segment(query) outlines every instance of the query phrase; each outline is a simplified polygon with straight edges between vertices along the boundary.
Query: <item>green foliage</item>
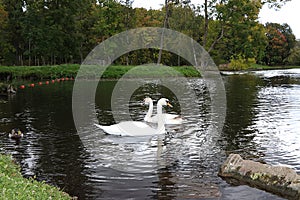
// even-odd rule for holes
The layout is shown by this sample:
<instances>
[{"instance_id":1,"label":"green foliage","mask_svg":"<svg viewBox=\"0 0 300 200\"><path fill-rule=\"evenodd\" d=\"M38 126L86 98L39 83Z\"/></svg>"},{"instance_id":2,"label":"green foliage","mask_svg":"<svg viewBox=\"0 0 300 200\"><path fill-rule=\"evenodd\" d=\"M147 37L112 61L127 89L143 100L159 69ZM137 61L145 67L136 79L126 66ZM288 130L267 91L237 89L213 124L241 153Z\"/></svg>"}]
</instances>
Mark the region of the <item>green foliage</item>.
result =
<instances>
[{"instance_id":1,"label":"green foliage","mask_svg":"<svg viewBox=\"0 0 300 200\"><path fill-rule=\"evenodd\" d=\"M12 161L11 157L0 154L0 193L1 199L73 199L69 195L61 191L57 188L35 180L31 179L24 179L20 173L20 168Z\"/></svg>"},{"instance_id":2,"label":"green foliage","mask_svg":"<svg viewBox=\"0 0 300 200\"><path fill-rule=\"evenodd\" d=\"M59 65L55 66L1 66L0 69L0 80L6 80L8 75L12 77L14 79L36 79L34 80L41 79L52 79L66 77L75 77L79 68L79 65Z\"/></svg>"},{"instance_id":3,"label":"green foliage","mask_svg":"<svg viewBox=\"0 0 300 200\"><path fill-rule=\"evenodd\" d=\"M6 80L7 76L11 76L15 80L26 80L31 79L37 80L46 79L52 79L66 77L75 77L79 69L80 65L60 65L56 66L0 66L0 80ZM120 78L126 73L130 70L136 66L123 66L115 65L107 68L103 74L101 78ZM169 72L164 69L162 69L158 66L157 71L142 71L136 70L135 73L136 77L155 77L163 75L166 76L173 76L172 72ZM184 76L189 77L200 77L200 73L195 69L191 66L185 66L179 67L177 66L172 68Z\"/></svg>"},{"instance_id":4,"label":"green foliage","mask_svg":"<svg viewBox=\"0 0 300 200\"><path fill-rule=\"evenodd\" d=\"M8 13L5 11L1 1L0 2L0 63L3 62L9 51L12 47L9 43L7 35L8 17Z\"/></svg>"},{"instance_id":5,"label":"green foliage","mask_svg":"<svg viewBox=\"0 0 300 200\"><path fill-rule=\"evenodd\" d=\"M300 40L296 41L295 47L292 49L291 50L289 57L285 60L287 61L289 65L300 65L300 41L298 41Z\"/></svg>"},{"instance_id":6,"label":"green foliage","mask_svg":"<svg viewBox=\"0 0 300 200\"><path fill-rule=\"evenodd\" d=\"M120 78L126 73L130 71L130 73L129 77L166 77L179 76L177 75L188 77L199 77L201 76L199 72L194 68L191 66L181 66L171 67L176 71L169 70L165 68L157 66L157 70L153 70L153 68L149 68L149 70L145 69L146 70L134 70L135 66L109 66L105 71L102 76L102 78Z\"/></svg>"},{"instance_id":7,"label":"green foliage","mask_svg":"<svg viewBox=\"0 0 300 200\"><path fill-rule=\"evenodd\" d=\"M268 41L265 35L266 30L258 21L258 14L263 4L267 4L272 7L279 8L288 0L216 0L206 1L200 6L191 4L189 0L167 0L168 14L164 7L159 10L136 8L132 8L132 0L103 0L99 1L91 0L74 1L70 0L51 1L37 0L0 0L0 64L22 66L56 65L67 63L81 63L91 50L98 44L112 36L126 30L139 27L163 27L165 20L168 27L188 35L204 46L218 63L228 63L232 57L240 54L247 58L254 58L261 63L262 59L269 50L265 51ZM143 49L123 55L113 64L128 65L137 65L146 63L157 62L159 55L157 49ZM168 52L162 52L162 64L173 66L190 64L175 55ZM293 35L290 29L285 28L283 34L287 38L288 48L293 49ZM283 60L290 55L288 53Z\"/></svg>"},{"instance_id":8,"label":"green foliage","mask_svg":"<svg viewBox=\"0 0 300 200\"><path fill-rule=\"evenodd\" d=\"M281 25L276 23L267 23L266 26L267 33L268 43L263 61L268 65L280 65L285 64L286 59L288 58L296 42L294 34L292 32L291 28L286 24Z\"/></svg>"},{"instance_id":9,"label":"green foliage","mask_svg":"<svg viewBox=\"0 0 300 200\"><path fill-rule=\"evenodd\" d=\"M219 14L224 22L224 38L222 39L225 44L224 46L219 45L217 46L219 54L223 55L223 60L228 60L232 59L232 56L242 55L246 59L251 58L255 58L259 59L262 57L265 47L267 43L265 35L264 27L257 22L258 18L258 15L262 5L259 1L243 0L228 0L227 4L221 4L216 8Z\"/></svg>"},{"instance_id":10,"label":"green foliage","mask_svg":"<svg viewBox=\"0 0 300 200\"><path fill-rule=\"evenodd\" d=\"M187 5L183 5L179 4L180 5L172 5L170 6L170 10L171 14L169 20L170 27L175 30L179 31L193 38L193 39L197 41L201 40L203 34L203 30L198 26L203 23L203 18L201 15L197 15L197 13L191 7Z\"/></svg>"},{"instance_id":11,"label":"green foliage","mask_svg":"<svg viewBox=\"0 0 300 200\"><path fill-rule=\"evenodd\" d=\"M245 70L251 67L252 64L256 63L256 60L253 58L246 58L240 54L236 57L237 58L232 57L229 64L229 69L232 70Z\"/></svg>"},{"instance_id":12,"label":"green foliage","mask_svg":"<svg viewBox=\"0 0 300 200\"><path fill-rule=\"evenodd\" d=\"M176 69L175 70L179 72L186 77L199 77L201 76L200 72L195 69L194 67L190 66L177 66L172 68Z\"/></svg>"}]
</instances>

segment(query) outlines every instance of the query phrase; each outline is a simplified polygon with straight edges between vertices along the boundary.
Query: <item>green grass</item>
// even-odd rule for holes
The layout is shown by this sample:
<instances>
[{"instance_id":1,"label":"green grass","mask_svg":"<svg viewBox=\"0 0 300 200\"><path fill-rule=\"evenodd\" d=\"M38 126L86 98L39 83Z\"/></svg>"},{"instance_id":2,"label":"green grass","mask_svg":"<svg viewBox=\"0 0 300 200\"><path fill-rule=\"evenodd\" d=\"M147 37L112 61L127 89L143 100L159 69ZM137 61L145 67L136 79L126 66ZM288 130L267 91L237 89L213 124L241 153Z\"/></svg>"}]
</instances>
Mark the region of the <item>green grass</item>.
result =
<instances>
[{"instance_id":1,"label":"green grass","mask_svg":"<svg viewBox=\"0 0 300 200\"><path fill-rule=\"evenodd\" d=\"M73 199L66 193L61 191L57 188L49 185L43 182L39 182L35 180L31 179L27 179L22 177L19 166L15 164L10 156L2 155L0 153L0 199L8 199L6 200L15 199L55 199Z\"/></svg>"},{"instance_id":2,"label":"green grass","mask_svg":"<svg viewBox=\"0 0 300 200\"><path fill-rule=\"evenodd\" d=\"M79 69L80 65L58 65L56 66L0 66L0 80L5 81L9 75L13 80L39 80L52 79L66 77L75 77ZM120 78L126 73L130 70L134 69L135 66L111 66L106 69L106 71L102 74L102 78L113 79ZM158 67L158 70L136 70L130 74L140 77L174 76L176 74L169 70L165 70L165 68ZM180 67L171 67L184 76L189 77L200 77L200 73L195 69L191 66L184 66ZM90 76L93 77L93 72L90 72ZM87 70L87 76L89 73Z\"/></svg>"},{"instance_id":3,"label":"green grass","mask_svg":"<svg viewBox=\"0 0 300 200\"><path fill-rule=\"evenodd\" d=\"M65 77L75 77L79 68L79 65L57 65L55 66L0 66L0 79L2 80L6 80L7 76L9 76L10 75L12 79L34 80L51 79Z\"/></svg>"},{"instance_id":4,"label":"green grass","mask_svg":"<svg viewBox=\"0 0 300 200\"><path fill-rule=\"evenodd\" d=\"M252 65L248 68L244 70L265 70L280 69L287 69L296 68L300 68L300 66L271 66L256 64L250 64ZM225 71L234 71L233 69L226 67L219 67L220 70Z\"/></svg>"},{"instance_id":5,"label":"green grass","mask_svg":"<svg viewBox=\"0 0 300 200\"><path fill-rule=\"evenodd\" d=\"M72 64L74 65L66 65L44 66L0 66L0 81L6 81L9 75L13 81L32 80L46 80L59 78L66 77L76 77L78 71L81 65ZM175 72L171 70L165 70L165 68L157 66L159 68L156 70L151 70L151 68L148 70L134 70L135 66L109 66L102 75L102 78L107 79L117 79L122 77L126 73L132 70L130 74L134 77L159 77L176 76ZM171 68L175 70L185 77L201 77L200 73L192 66L176 66ZM247 70L277 69L300 68L300 66L269 66L263 65L253 64ZM87 77L94 77L92 72L87 71ZM231 69L225 68L220 68L220 70L229 70Z\"/></svg>"},{"instance_id":6,"label":"green grass","mask_svg":"<svg viewBox=\"0 0 300 200\"><path fill-rule=\"evenodd\" d=\"M135 66L109 66L106 71L103 73L102 78L121 78L124 74L129 72L128 78L129 77L172 77L176 76L195 77L200 77L200 73L195 69L192 66L172 67L173 71L165 67L162 67L156 66L143 69L135 68Z\"/></svg>"},{"instance_id":7,"label":"green grass","mask_svg":"<svg viewBox=\"0 0 300 200\"><path fill-rule=\"evenodd\" d=\"M276 69L287 69L296 68L300 68L300 66L272 66L262 65L256 64L252 64L250 68L248 69L253 70L261 70Z\"/></svg>"}]
</instances>

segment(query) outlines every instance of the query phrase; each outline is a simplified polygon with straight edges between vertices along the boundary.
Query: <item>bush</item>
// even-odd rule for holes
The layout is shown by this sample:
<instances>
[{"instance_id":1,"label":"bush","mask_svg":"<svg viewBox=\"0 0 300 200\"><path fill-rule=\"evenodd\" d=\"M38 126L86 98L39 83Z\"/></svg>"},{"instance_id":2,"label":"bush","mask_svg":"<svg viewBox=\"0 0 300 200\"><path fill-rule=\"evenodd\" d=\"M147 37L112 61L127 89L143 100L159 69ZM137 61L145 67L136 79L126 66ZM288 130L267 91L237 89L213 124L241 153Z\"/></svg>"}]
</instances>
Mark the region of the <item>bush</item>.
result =
<instances>
[{"instance_id":1,"label":"bush","mask_svg":"<svg viewBox=\"0 0 300 200\"><path fill-rule=\"evenodd\" d=\"M256 63L256 62L255 58L247 58L247 59L243 56L240 54L235 58L233 57L232 56L229 64L229 69L234 70L245 70L251 67L251 65Z\"/></svg>"}]
</instances>

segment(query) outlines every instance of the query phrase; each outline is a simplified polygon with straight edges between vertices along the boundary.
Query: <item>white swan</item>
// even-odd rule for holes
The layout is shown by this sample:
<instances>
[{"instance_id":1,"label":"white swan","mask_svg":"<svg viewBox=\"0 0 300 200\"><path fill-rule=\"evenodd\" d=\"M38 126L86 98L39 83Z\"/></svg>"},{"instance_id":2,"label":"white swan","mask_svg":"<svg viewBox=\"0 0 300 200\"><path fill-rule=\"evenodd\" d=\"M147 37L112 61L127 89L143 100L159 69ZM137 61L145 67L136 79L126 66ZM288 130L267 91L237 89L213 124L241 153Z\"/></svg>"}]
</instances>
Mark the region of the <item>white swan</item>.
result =
<instances>
[{"instance_id":1,"label":"white swan","mask_svg":"<svg viewBox=\"0 0 300 200\"><path fill-rule=\"evenodd\" d=\"M157 105L158 121L158 125L157 129L151 127L145 123L144 122L134 121L130 121L120 122L120 123L108 126L104 126L96 124L95 124L97 127L101 129L108 134L122 136L141 136L152 135L163 134L166 132L164 124L164 121L162 117L162 106L171 106L168 99L164 98L162 98L158 101Z\"/></svg>"},{"instance_id":2,"label":"white swan","mask_svg":"<svg viewBox=\"0 0 300 200\"><path fill-rule=\"evenodd\" d=\"M153 110L153 100L150 98L148 97L144 99L144 103L150 106L147 113L144 118L144 121L152 123L157 123L158 121L158 115L152 116ZM163 120L164 118L165 124L182 124L182 119L179 115L173 114L164 113L162 115Z\"/></svg>"}]
</instances>

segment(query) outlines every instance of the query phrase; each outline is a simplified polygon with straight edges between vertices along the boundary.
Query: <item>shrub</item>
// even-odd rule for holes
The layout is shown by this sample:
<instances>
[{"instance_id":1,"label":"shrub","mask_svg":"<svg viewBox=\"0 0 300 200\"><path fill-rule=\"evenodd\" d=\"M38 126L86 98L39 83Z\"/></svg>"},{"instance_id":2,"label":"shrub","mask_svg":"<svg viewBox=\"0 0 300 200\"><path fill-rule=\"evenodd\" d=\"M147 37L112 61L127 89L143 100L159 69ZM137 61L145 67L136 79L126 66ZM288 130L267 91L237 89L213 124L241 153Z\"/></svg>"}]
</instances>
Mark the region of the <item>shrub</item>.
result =
<instances>
[{"instance_id":1,"label":"shrub","mask_svg":"<svg viewBox=\"0 0 300 200\"><path fill-rule=\"evenodd\" d=\"M240 54L236 57L233 57L232 55L229 65L229 69L234 70L245 70L251 67L251 64L257 63L256 62L255 58L247 58L247 59L243 56Z\"/></svg>"}]
</instances>

